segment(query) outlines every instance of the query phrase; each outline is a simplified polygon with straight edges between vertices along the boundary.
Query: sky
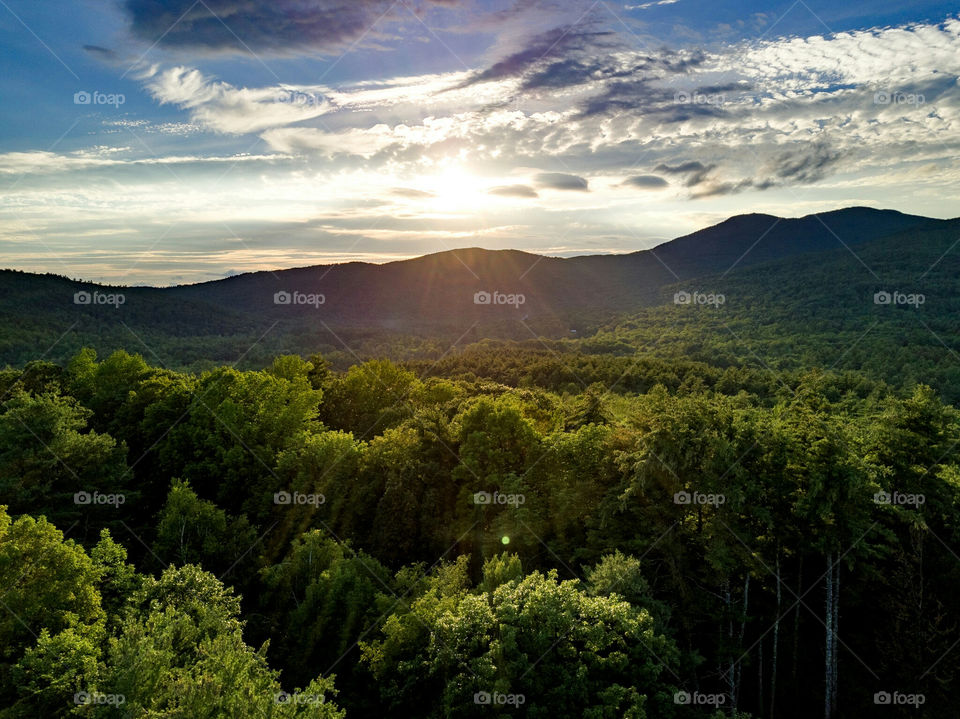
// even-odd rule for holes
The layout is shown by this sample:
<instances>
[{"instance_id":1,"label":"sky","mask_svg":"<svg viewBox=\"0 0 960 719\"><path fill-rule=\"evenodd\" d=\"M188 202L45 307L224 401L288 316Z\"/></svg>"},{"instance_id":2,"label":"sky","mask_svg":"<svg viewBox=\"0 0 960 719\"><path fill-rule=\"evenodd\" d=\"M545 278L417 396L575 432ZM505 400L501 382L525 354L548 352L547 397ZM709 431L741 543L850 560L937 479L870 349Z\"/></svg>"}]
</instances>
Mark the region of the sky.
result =
<instances>
[{"instance_id":1,"label":"sky","mask_svg":"<svg viewBox=\"0 0 960 719\"><path fill-rule=\"evenodd\" d=\"M905 0L760 2L521 0L0 0L0 266L111 283L165 285L204 281L249 271L351 261L382 262L462 247L511 248L558 256L639 251L742 213L757 212L792 217L859 204L942 218L960 216L960 16L956 4Z\"/></svg>"}]
</instances>

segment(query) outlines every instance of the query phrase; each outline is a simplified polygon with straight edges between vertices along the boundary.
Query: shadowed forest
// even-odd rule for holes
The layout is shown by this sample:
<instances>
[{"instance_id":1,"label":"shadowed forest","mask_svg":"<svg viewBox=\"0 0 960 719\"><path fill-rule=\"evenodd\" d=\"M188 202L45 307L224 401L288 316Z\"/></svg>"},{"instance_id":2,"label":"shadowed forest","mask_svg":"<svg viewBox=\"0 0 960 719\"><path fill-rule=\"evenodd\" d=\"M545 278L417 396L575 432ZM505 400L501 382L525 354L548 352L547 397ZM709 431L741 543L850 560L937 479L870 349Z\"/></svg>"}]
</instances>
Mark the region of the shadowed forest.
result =
<instances>
[{"instance_id":1,"label":"shadowed forest","mask_svg":"<svg viewBox=\"0 0 960 719\"><path fill-rule=\"evenodd\" d=\"M279 356L263 370L169 371L121 350L101 360L85 349L62 365L41 361L0 373L0 490L7 504L0 525L2 587L0 698L4 716L362 717L585 716L595 717L816 716L830 702L847 717L875 712L875 693L890 693L889 715L922 716L950 717L960 654L949 651L958 640L960 473L953 448L960 439L958 413L928 387L897 388L859 373L722 370L700 363L594 355L561 362L561 355L518 345L485 343L433 363L368 361L334 372L322 356Z\"/></svg>"}]
</instances>

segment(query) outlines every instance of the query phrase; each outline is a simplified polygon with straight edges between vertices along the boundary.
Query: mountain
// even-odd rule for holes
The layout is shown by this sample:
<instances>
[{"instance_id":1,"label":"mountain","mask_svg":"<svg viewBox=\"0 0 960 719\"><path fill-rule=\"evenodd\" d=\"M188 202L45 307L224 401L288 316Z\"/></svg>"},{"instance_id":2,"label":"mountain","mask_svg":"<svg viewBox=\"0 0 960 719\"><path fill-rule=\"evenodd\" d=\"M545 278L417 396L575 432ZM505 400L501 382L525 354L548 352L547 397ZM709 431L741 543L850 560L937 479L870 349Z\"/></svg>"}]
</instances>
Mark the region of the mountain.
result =
<instances>
[{"instance_id":1,"label":"mountain","mask_svg":"<svg viewBox=\"0 0 960 719\"><path fill-rule=\"evenodd\" d=\"M665 358L702 361L717 367L755 367L767 370L804 371L813 368L856 372L901 388L923 383L936 387L948 402L960 400L960 221L949 221L895 234L866 243L779 259L740 268L724 277L718 274L662 287L660 302L617 318L584 343L581 350L588 353L593 345L619 348L625 354L639 350ZM673 295L680 290L724 297L722 305L674 304Z\"/></svg>"},{"instance_id":2,"label":"mountain","mask_svg":"<svg viewBox=\"0 0 960 719\"><path fill-rule=\"evenodd\" d=\"M0 270L0 363L19 363L49 347L50 357L61 357L83 344L158 353L157 358L177 367L201 360L231 361L264 334L270 334L270 349L306 353L321 345L349 352L359 341L392 334L472 341L492 336L526 339L536 336L583 336L621 315L663 302L665 286L715 275L733 281L751 268L780 263L786 268L806 257L883 245L891 238L955 229L958 222L909 215L890 210L855 207L793 219L756 214L742 215L644 251L627 254L555 258L512 250L459 249L378 265L357 262L243 274L216 281L166 288L114 287L74 281L58 276Z\"/></svg>"},{"instance_id":3,"label":"mountain","mask_svg":"<svg viewBox=\"0 0 960 719\"><path fill-rule=\"evenodd\" d=\"M315 316L331 324L370 324L388 327L414 326L423 329L528 317L563 319L599 311L623 311L654 301L663 285L795 255L860 245L897 233L938 226L947 221L903 214L895 211L855 207L792 220L756 214L733 217L717 225L646 250L623 255L603 255L566 258L546 257L513 250L492 251L475 248L453 250L381 265L354 263L248 274L176 289L177 296L275 317ZM308 305L275 306L273 294L281 291L324 295L323 307ZM476 304L475 293L523 295L523 302L505 303Z\"/></svg>"},{"instance_id":4,"label":"mountain","mask_svg":"<svg viewBox=\"0 0 960 719\"><path fill-rule=\"evenodd\" d=\"M946 221L905 214L892 210L880 210L864 207L852 207L829 212L814 214L795 219L785 219L763 214L752 214L736 216L716 225L655 247L652 251L681 278L728 271L734 267L743 267L801 254L838 249L843 246L854 247L898 233L941 226Z\"/></svg>"}]
</instances>

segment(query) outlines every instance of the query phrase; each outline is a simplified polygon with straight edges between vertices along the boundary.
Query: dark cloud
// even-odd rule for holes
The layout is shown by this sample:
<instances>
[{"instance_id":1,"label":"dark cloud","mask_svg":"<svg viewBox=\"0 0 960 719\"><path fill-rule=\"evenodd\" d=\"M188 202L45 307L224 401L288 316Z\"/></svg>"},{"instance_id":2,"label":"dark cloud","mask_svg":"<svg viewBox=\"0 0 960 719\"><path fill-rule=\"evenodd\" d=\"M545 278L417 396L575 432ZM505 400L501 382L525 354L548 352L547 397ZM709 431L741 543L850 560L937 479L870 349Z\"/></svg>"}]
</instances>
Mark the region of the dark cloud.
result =
<instances>
[{"instance_id":1,"label":"dark cloud","mask_svg":"<svg viewBox=\"0 0 960 719\"><path fill-rule=\"evenodd\" d=\"M669 182L663 178L656 175L640 175L627 178L621 185L643 189L660 189L669 186Z\"/></svg>"},{"instance_id":2,"label":"dark cloud","mask_svg":"<svg viewBox=\"0 0 960 719\"><path fill-rule=\"evenodd\" d=\"M593 116L626 111L637 112L642 114L658 110L670 97L664 89L653 86L645 79L630 81L613 81L606 84L602 92L586 101L580 108L579 119L587 119Z\"/></svg>"},{"instance_id":3,"label":"dark cloud","mask_svg":"<svg viewBox=\"0 0 960 719\"><path fill-rule=\"evenodd\" d=\"M565 59L551 63L542 69L532 73L526 78L521 86L522 90L530 90L544 88L560 88L580 84L596 78L597 74L603 70L603 65L572 59Z\"/></svg>"},{"instance_id":4,"label":"dark cloud","mask_svg":"<svg viewBox=\"0 0 960 719\"><path fill-rule=\"evenodd\" d=\"M611 49L616 43L609 41L617 35L611 31L591 29L591 23L584 23L580 25L570 25L557 27L532 37L525 48L511 54L487 68L474 74L458 87L465 87L479 83L522 76L531 69L559 58L561 64L566 64L567 70L571 77L578 77L588 70L587 66L582 66L571 56L604 48Z\"/></svg>"},{"instance_id":5,"label":"dark cloud","mask_svg":"<svg viewBox=\"0 0 960 719\"><path fill-rule=\"evenodd\" d=\"M711 173L718 168L716 164L705 164L699 161L685 161L676 165L660 164L655 167L653 171L661 173L682 176L684 186L691 189L690 198L699 198L736 193L756 186L753 180L748 179L736 181L730 181L718 179Z\"/></svg>"},{"instance_id":6,"label":"dark cloud","mask_svg":"<svg viewBox=\"0 0 960 719\"><path fill-rule=\"evenodd\" d=\"M113 63L118 61L118 56L116 52L110 49L95 45L83 45L83 50L96 58L109 63Z\"/></svg>"},{"instance_id":7,"label":"dark cloud","mask_svg":"<svg viewBox=\"0 0 960 719\"><path fill-rule=\"evenodd\" d=\"M710 96L721 95L725 93L745 92L750 90L753 87L748 83L744 81L738 81L729 83L700 86L693 91L693 94Z\"/></svg>"},{"instance_id":8,"label":"dark cloud","mask_svg":"<svg viewBox=\"0 0 960 719\"><path fill-rule=\"evenodd\" d=\"M774 157L771 162L772 172L775 179L796 183L808 183L815 182L823 178L831 167L842 157L842 153L834 150L825 144L820 143L802 146L799 150L786 151Z\"/></svg>"},{"instance_id":9,"label":"dark cloud","mask_svg":"<svg viewBox=\"0 0 960 719\"><path fill-rule=\"evenodd\" d=\"M585 191L589 191L588 181L584 178L576 175L561 173L540 173L535 177L536 182L539 187L561 190Z\"/></svg>"},{"instance_id":10,"label":"dark cloud","mask_svg":"<svg viewBox=\"0 0 960 719\"><path fill-rule=\"evenodd\" d=\"M572 58L563 58L537 68L528 73L523 82L522 89L533 90L544 88L562 88L597 81L606 81L628 78L637 81L645 82L651 79L659 79L672 74L684 73L704 62L705 57L702 51L683 52L665 49L657 55L648 55L636 58L628 65L616 64L609 59L609 54L593 54L588 57Z\"/></svg>"},{"instance_id":11,"label":"dark cloud","mask_svg":"<svg viewBox=\"0 0 960 719\"><path fill-rule=\"evenodd\" d=\"M658 79L670 75L685 73L703 63L706 57L701 50L683 51L664 49L657 55L647 55L635 58L629 65L616 64L609 59L609 55L602 54L576 59L565 58L549 64L532 72L524 79L523 88L527 90L542 88L567 87L600 80L614 80L622 78L629 78L643 80Z\"/></svg>"},{"instance_id":12,"label":"dark cloud","mask_svg":"<svg viewBox=\"0 0 960 719\"><path fill-rule=\"evenodd\" d=\"M361 37L391 5L385 0L207 0L198 4L192 0L125 0L124 7L129 17L133 33L144 41L166 47L245 52L249 50L279 53L301 49L336 50Z\"/></svg>"},{"instance_id":13,"label":"dark cloud","mask_svg":"<svg viewBox=\"0 0 960 719\"><path fill-rule=\"evenodd\" d=\"M435 197L434 193L426 191L409 188L398 187L391 190L391 194L407 198L416 199L430 198Z\"/></svg>"},{"instance_id":14,"label":"dark cloud","mask_svg":"<svg viewBox=\"0 0 960 719\"><path fill-rule=\"evenodd\" d=\"M807 184L816 182L825 177L833 166L843 157L843 153L834 149L823 143L805 144L796 149L785 151L774 156L766 163L761 176L736 180L722 180L708 175L716 165L705 166L698 162L689 162L672 169L685 168L688 175L685 185L692 188L691 197L698 198L721 195L735 194L749 189L762 190L793 184ZM667 166L661 165L658 169Z\"/></svg>"},{"instance_id":15,"label":"dark cloud","mask_svg":"<svg viewBox=\"0 0 960 719\"><path fill-rule=\"evenodd\" d=\"M490 194L508 197L533 198L539 197L538 193L531 187L526 185L518 184L519 185L500 186L492 188L487 192Z\"/></svg>"},{"instance_id":16,"label":"dark cloud","mask_svg":"<svg viewBox=\"0 0 960 719\"><path fill-rule=\"evenodd\" d=\"M719 117L727 114L726 104L737 96L750 91L751 87L748 83L742 82L702 86L690 91L680 91L660 85L672 75L683 74L690 68L703 63L705 57L698 51L686 55L665 50L663 56L649 56L628 72L597 73L595 78L608 80L601 93L582 104L579 114L581 118L627 111L647 115L656 115L659 120L670 123L686 122L696 117Z\"/></svg>"},{"instance_id":17,"label":"dark cloud","mask_svg":"<svg viewBox=\"0 0 960 719\"><path fill-rule=\"evenodd\" d=\"M694 199L722 195L735 194L751 188L756 189L765 189L772 185L767 185L762 187L755 184L753 180L746 179L734 182L724 182L711 179L706 181L691 191L690 197Z\"/></svg>"},{"instance_id":18,"label":"dark cloud","mask_svg":"<svg viewBox=\"0 0 960 719\"><path fill-rule=\"evenodd\" d=\"M709 173L717 166L713 164L705 165L698 161L687 161L674 166L661 163L654 168L654 172L676 175L685 175L684 184L687 187L694 187L707 181Z\"/></svg>"}]
</instances>

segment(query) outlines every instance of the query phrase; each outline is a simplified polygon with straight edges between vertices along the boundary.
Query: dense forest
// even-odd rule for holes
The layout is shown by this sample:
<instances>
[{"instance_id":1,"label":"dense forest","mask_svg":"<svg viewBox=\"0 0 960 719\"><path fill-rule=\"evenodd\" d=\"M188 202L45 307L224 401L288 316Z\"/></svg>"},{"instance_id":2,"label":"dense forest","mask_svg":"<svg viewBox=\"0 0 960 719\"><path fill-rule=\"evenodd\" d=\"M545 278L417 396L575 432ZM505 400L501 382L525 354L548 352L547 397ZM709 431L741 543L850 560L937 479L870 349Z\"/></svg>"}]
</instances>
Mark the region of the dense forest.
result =
<instances>
[{"instance_id":1,"label":"dense forest","mask_svg":"<svg viewBox=\"0 0 960 719\"><path fill-rule=\"evenodd\" d=\"M65 362L36 361L0 372L0 606L0 717L668 717L955 716L960 633L960 465L960 416L943 398L955 389L870 373L685 360L625 350L628 329L620 327L577 353L561 344L485 342L435 360L368 360L338 369L322 356L279 355L260 369L215 368L194 372L167 370L121 350L102 358L85 348Z\"/></svg>"}]
</instances>

